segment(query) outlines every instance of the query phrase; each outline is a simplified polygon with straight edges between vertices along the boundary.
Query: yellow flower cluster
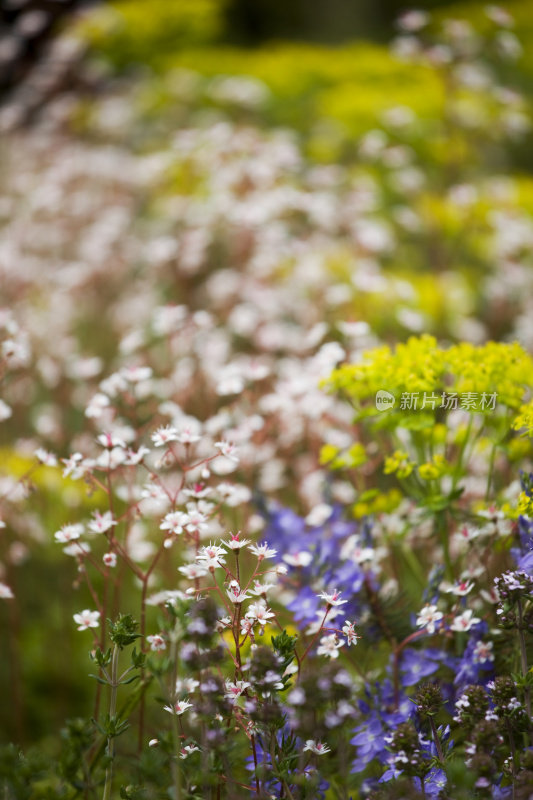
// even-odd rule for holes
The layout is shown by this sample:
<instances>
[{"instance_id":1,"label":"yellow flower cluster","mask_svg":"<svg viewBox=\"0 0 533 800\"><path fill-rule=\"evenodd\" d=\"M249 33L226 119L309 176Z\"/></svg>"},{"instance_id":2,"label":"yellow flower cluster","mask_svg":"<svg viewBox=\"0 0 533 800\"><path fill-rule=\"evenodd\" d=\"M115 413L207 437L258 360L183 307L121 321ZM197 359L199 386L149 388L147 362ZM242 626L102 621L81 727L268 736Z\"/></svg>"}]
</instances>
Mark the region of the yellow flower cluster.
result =
<instances>
[{"instance_id":1,"label":"yellow flower cluster","mask_svg":"<svg viewBox=\"0 0 533 800\"><path fill-rule=\"evenodd\" d=\"M533 400L532 400L520 407L519 413L513 424L513 428L516 430L521 430L523 436L533 436Z\"/></svg>"},{"instance_id":2,"label":"yellow flower cluster","mask_svg":"<svg viewBox=\"0 0 533 800\"><path fill-rule=\"evenodd\" d=\"M449 467L443 455L437 453L432 460L420 465L418 468L418 472L421 478L425 480L435 480L440 478L448 471Z\"/></svg>"},{"instance_id":3,"label":"yellow flower cluster","mask_svg":"<svg viewBox=\"0 0 533 800\"><path fill-rule=\"evenodd\" d=\"M496 392L498 405L504 405L512 409L517 409L523 404L525 389L533 387L533 360L517 342L509 344L492 342L479 346L468 343L461 343L445 351L446 368L454 378L453 390L465 394L470 392L491 394Z\"/></svg>"},{"instance_id":4,"label":"yellow flower cluster","mask_svg":"<svg viewBox=\"0 0 533 800\"><path fill-rule=\"evenodd\" d=\"M518 499L517 512L517 516L522 515L528 517L533 518L533 499L526 494L526 492L521 492Z\"/></svg>"},{"instance_id":5,"label":"yellow flower cluster","mask_svg":"<svg viewBox=\"0 0 533 800\"><path fill-rule=\"evenodd\" d=\"M344 365L334 371L326 384L329 390L344 393L364 416L378 414L395 416L405 410L412 414L412 408L403 409L399 402L403 395L438 395L456 393L461 397L476 397L481 399L496 395L496 405L518 410L523 403L526 391L533 386L533 360L518 343L509 344L492 342L481 345L462 343L446 348L440 347L433 336L425 335L410 338L394 350L386 346L367 351L360 363ZM380 411L374 406L365 405L365 401L374 399L379 390L385 390L394 396L396 403L388 410ZM492 408L488 403L460 405L471 412ZM424 408L424 413L435 413L443 406L436 402ZM533 406L529 405L528 419L533 430Z\"/></svg>"},{"instance_id":6,"label":"yellow flower cluster","mask_svg":"<svg viewBox=\"0 0 533 800\"><path fill-rule=\"evenodd\" d=\"M362 465L368 460L364 446L360 442L356 442L347 449L343 450L334 444L326 444L322 446L320 453L320 464L325 465L334 470L344 468L354 468Z\"/></svg>"},{"instance_id":7,"label":"yellow flower cluster","mask_svg":"<svg viewBox=\"0 0 533 800\"><path fill-rule=\"evenodd\" d=\"M410 461L408 454L406 452L397 450L390 456L386 458L384 468L384 474L391 474L396 473L399 478L407 478L412 472L415 465L414 462Z\"/></svg>"},{"instance_id":8,"label":"yellow flower cluster","mask_svg":"<svg viewBox=\"0 0 533 800\"><path fill-rule=\"evenodd\" d=\"M397 509L403 498L401 493L396 489L392 489L388 491L381 491L377 489L364 492L360 496L352 508L352 513L355 519L360 519L370 515L386 513L391 513Z\"/></svg>"}]
</instances>

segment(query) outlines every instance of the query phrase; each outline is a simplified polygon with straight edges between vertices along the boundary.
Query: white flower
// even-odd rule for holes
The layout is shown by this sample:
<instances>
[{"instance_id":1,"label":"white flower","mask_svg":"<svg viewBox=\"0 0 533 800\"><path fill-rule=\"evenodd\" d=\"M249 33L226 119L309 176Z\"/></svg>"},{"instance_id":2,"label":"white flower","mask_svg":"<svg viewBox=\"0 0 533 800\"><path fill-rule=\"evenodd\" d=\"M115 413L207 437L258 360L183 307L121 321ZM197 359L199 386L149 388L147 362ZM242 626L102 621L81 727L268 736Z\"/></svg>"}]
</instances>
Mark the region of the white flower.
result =
<instances>
[{"instance_id":1,"label":"white flower","mask_svg":"<svg viewBox=\"0 0 533 800\"><path fill-rule=\"evenodd\" d=\"M43 464L47 466L54 467L58 465L58 461L57 458L54 454L47 451L43 448L38 448L34 453L37 459Z\"/></svg>"},{"instance_id":2,"label":"white flower","mask_svg":"<svg viewBox=\"0 0 533 800\"><path fill-rule=\"evenodd\" d=\"M330 748L325 744L321 742L317 742L316 740L308 739L302 751L309 751L314 753L318 755L322 755L330 752Z\"/></svg>"},{"instance_id":3,"label":"white flower","mask_svg":"<svg viewBox=\"0 0 533 800\"><path fill-rule=\"evenodd\" d=\"M56 542L64 544L79 539L83 533L84 529L83 525L79 523L72 524L65 524L53 535Z\"/></svg>"},{"instance_id":4,"label":"white flower","mask_svg":"<svg viewBox=\"0 0 533 800\"><path fill-rule=\"evenodd\" d=\"M339 599L341 594L335 589L333 593L330 594L325 592L321 592L318 597L325 600L328 605L333 606L339 606L346 603L348 601Z\"/></svg>"},{"instance_id":5,"label":"white flower","mask_svg":"<svg viewBox=\"0 0 533 800\"><path fill-rule=\"evenodd\" d=\"M236 604L241 603L246 599L247 599L251 596L247 593L242 591L240 586L236 580L231 582L229 587L226 591L229 598L232 602Z\"/></svg>"},{"instance_id":6,"label":"white flower","mask_svg":"<svg viewBox=\"0 0 533 800\"><path fill-rule=\"evenodd\" d=\"M322 503L313 507L309 514L306 516L305 521L310 527L318 527L324 524L330 517L333 512L333 509L329 504Z\"/></svg>"},{"instance_id":7,"label":"white flower","mask_svg":"<svg viewBox=\"0 0 533 800\"><path fill-rule=\"evenodd\" d=\"M457 535L458 538L469 543L478 538L481 538L488 535L489 533L487 526L483 527L476 527L464 525L460 530Z\"/></svg>"},{"instance_id":8,"label":"white flower","mask_svg":"<svg viewBox=\"0 0 533 800\"><path fill-rule=\"evenodd\" d=\"M67 555L77 557L85 556L87 554L91 551L91 547L88 543L77 541L75 541L63 548L63 552Z\"/></svg>"},{"instance_id":9,"label":"white flower","mask_svg":"<svg viewBox=\"0 0 533 800\"><path fill-rule=\"evenodd\" d=\"M201 483L196 483L191 487L189 487L183 490L183 494L194 499L200 499L206 497L212 493L212 488L205 485Z\"/></svg>"},{"instance_id":10,"label":"white flower","mask_svg":"<svg viewBox=\"0 0 533 800\"><path fill-rule=\"evenodd\" d=\"M338 650L344 646L344 642L337 638L336 634L331 634L322 637L318 648L317 649L317 655L324 655L332 659L338 658Z\"/></svg>"},{"instance_id":11,"label":"white flower","mask_svg":"<svg viewBox=\"0 0 533 800\"><path fill-rule=\"evenodd\" d=\"M242 377L237 375L229 375L224 377L216 384L216 393L221 396L235 394L240 394L244 388L244 382Z\"/></svg>"},{"instance_id":12,"label":"white flower","mask_svg":"<svg viewBox=\"0 0 533 800\"><path fill-rule=\"evenodd\" d=\"M254 545L249 548L251 552L261 560L265 558L270 558L274 557L277 553L276 549L269 548L268 544L266 542L262 543L264 544Z\"/></svg>"},{"instance_id":13,"label":"white flower","mask_svg":"<svg viewBox=\"0 0 533 800\"><path fill-rule=\"evenodd\" d=\"M208 518L207 517L205 511L211 510L212 506L204 500L197 504L193 503L187 503L187 512L184 522L186 530L191 533L195 532L204 533L209 530ZM200 503L202 504L200 508Z\"/></svg>"},{"instance_id":14,"label":"white flower","mask_svg":"<svg viewBox=\"0 0 533 800\"><path fill-rule=\"evenodd\" d=\"M85 410L85 416L89 418L97 418L101 417L104 411L110 404L109 398L104 393L96 393L89 402Z\"/></svg>"},{"instance_id":15,"label":"white flower","mask_svg":"<svg viewBox=\"0 0 533 800\"><path fill-rule=\"evenodd\" d=\"M99 386L102 391L110 397L115 397L119 394L126 391L129 388L123 376L118 373L114 373L109 376L100 382Z\"/></svg>"},{"instance_id":16,"label":"white flower","mask_svg":"<svg viewBox=\"0 0 533 800\"><path fill-rule=\"evenodd\" d=\"M124 463L126 459L126 451L120 447L115 447L112 449L104 449L98 457L95 463L100 468L104 470L113 470Z\"/></svg>"},{"instance_id":17,"label":"white flower","mask_svg":"<svg viewBox=\"0 0 533 800\"><path fill-rule=\"evenodd\" d=\"M14 595L10 587L6 584L0 581L0 599L13 599Z\"/></svg>"},{"instance_id":18,"label":"white flower","mask_svg":"<svg viewBox=\"0 0 533 800\"><path fill-rule=\"evenodd\" d=\"M346 637L348 646L352 644L356 645L359 637L355 630L355 623L345 621L345 625L343 626L342 631Z\"/></svg>"},{"instance_id":19,"label":"white flower","mask_svg":"<svg viewBox=\"0 0 533 800\"><path fill-rule=\"evenodd\" d=\"M308 551L300 551L290 554L286 554L282 557L285 562L291 566L298 567L307 567L311 562L314 556Z\"/></svg>"},{"instance_id":20,"label":"white flower","mask_svg":"<svg viewBox=\"0 0 533 800\"><path fill-rule=\"evenodd\" d=\"M208 570L202 565L196 564L190 564L177 568L187 579L192 580L196 580L207 575Z\"/></svg>"},{"instance_id":21,"label":"white flower","mask_svg":"<svg viewBox=\"0 0 533 800\"><path fill-rule=\"evenodd\" d=\"M264 675L262 680L265 685L269 685L269 691L274 690L280 690L284 689L284 685L281 679L281 675L273 670L268 670Z\"/></svg>"},{"instance_id":22,"label":"white flower","mask_svg":"<svg viewBox=\"0 0 533 800\"><path fill-rule=\"evenodd\" d=\"M287 701L292 705L304 705L306 701L306 696L304 690L299 687L295 687L287 696Z\"/></svg>"},{"instance_id":23,"label":"white flower","mask_svg":"<svg viewBox=\"0 0 533 800\"><path fill-rule=\"evenodd\" d=\"M175 714L179 716L192 707L192 703L183 699L182 701L178 701L171 706L164 706L164 710L168 711L170 713Z\"/></svg>"},{"instance_id":24,"label":"white flower","mask_svg":"<svg viewBox=\"0 0 533 800\"><path fill-rule=\"evenodd\" d=\"M352 535L345 542L341 549L341 559L350 560L358 564L362 564L373 561L377 555L373 548L365 546L361 542L360 536Z\"/></svg>"},{"instance_id":25,"label":"white flower","mask_svg":"<svg viewBox=\"0 0 533 800\"><path fill-rule=\"evenodd\" d=\"M211 544L202 548L195 558L199 561L208 569L214 569L219 567L225 563L225 559L226 551L220 546Z\"/></svg>"},{"instance_id":26,"label":"white flower","mask_svg":"<svg viewBox=\"0 0 533 800\"><path fill-rule=\"evenodd\" d=\"M240 463L239 462L238 450L234 444L224 441L216 442L214 446L218 449L221 455L236 463Z\"/></svg>"},{"instance_id":27,"label":"white flower","mask_svg":"<svg viewBox=\"0 0 533 800\"><path fill-rule=\"evenodd\" d=\"M176 511L171 511L165 515L160 525L160 530L166 530L176 535L183 533L183 526L188 518L184 512Z\"/></svg>"},{"instance_id":28,"label":"white flower","mask_svg":"<svg viewBox=\"0 0 533 800\"><path fill-rule=\"evenodd\" d=\"M178 431L177 436L177 441L183 444L192 444L196 443L201 440L201 436L190 427L184 427Z\"/></svg>"},{"instance_id":29,"label":"white flower","mask_svg":"<svg viewBox=\"0 0 533 800\"><path fill-rule=\"evenodd\" d=\"M178 440L178 432L175 427L167 425L159 428L152 435L152 440L155 446L158 447L166 446L171 442Z\"/></svg>"},{"instance_id":30,"label":"white flower","mask_svg":"<svg viewBox=\"0 0 533 800\"><path fill-rule=\"evenodd\" d=\"M139 464L150 451L148 447L142 446L136 451L128 447L126 452L126 456L123 463L126 465L133 466Z\"/></svg>"},{"instance_id":31,"label":"white flower","mask_svg":"<svg viewBox=\"0 0 533 800\"><path fill-rule=\"evenodd\" d=\"M271 589L276 588L276 584L268 583L263 584L256 580L254 580L253 586L250 590L253 595L258 596L266 595Z\"/></svg>"},{"instance_id":32,"label":"white flower","mask_svg":"<svg viewBox=\"0 0 533 800\"><path fill-rule=\"evenodd\" d=\"M245 616L250 619L255 620L263 628L267 621L275 616L271 610L267 608L264 602L260 601L259 602L250 604Z\"/></svg>"},{"instance_id":33,"label":"white flower","mask_svg":"<svg viewBox=\"0 0 533 800\"><path fill-rule=\"evenodd\" d=\"M63 472L63 477L67 477L72 476L73 479L78 479L82 477L84 473L83 464L83 457L81 453L76 452L67 459L62 459L65 466Z\"/></svg>"},{"instance_id":34,"label":"white flower","mask_svg":"<svg viewBox=\"0 0 533 800\"><path fill-rule=\"evenodd\" d=\"M149 740L148 746L151 747L157 747L159 744L159 740L156 738L152 738L154 739Z\"/></svg>"},{"instance_id":35,"label":"white flower","mask_svg":"<svg viewBox=\"0 0 533 800\"><path fill-rule=\"evenodd\" d=\"M194 692L196 688L200 685L200 681L190 677L182 679L181 678L177 679L175 688L176 694L183 693L190 694Z\"/></svg>"},{"instance_id":36,"label":"white flower","mask_svg":"<svg viewBox=\"0 0 533 800\"><path fill-rule=\"evenodd\" d=\"M88 523L88 528L92 533L99 534L104 533L117 524L117 521L113 519L113 514L109 511L104 512L103 514L96 510L93 515L93 519Z\"/></svg>"},{"instance_id":37,"label":"white flower","mask_svg":"<svg viewBox=\"0 0 533 800\"><path fill-rule=\"evenodd\" d=\"M505 9L496 5L489 5L484 8L484 11L487 17L496 24L503 27L512 27L514 24L514 19Z\"/></svg>"},{"instance_id":38,"label":"white flower","mask_svg":"<svg viewBox=\"0 0 533 800\"><path fill-rule=\"evenodd\" d=\"M232 550L239 550L251 543L251 540L245 539L240 539L240 533L235 534L230 534L231 538L228 542L224 541L222 544Z\"/></svg>"},{"instance_id":39,"label":"white flower","mask_svg":"<svg viewBox=\"0 0 533 800\"><path fill-rule=\"evenodd\" d=\"M492 641L488 642L478 641L475 646L473 654L473 659L475 663L483 663L487 661L494 661L493 646L494 646Z\"/></svg>"},{"instance_id":40,"label":"white flower","mask_svg":"<svg viewBox=\"0 0 533 800\"><path fill-rule=\"evenodd\" d=\"M398 25L403 31L410 32L415 32L427 25L430 18L429 14L426 11L416 9L410 10L402 14L398 21Z\"/></svg>"},{"instance_id":41,"label":"white flower","mask_svg":"<svg viewBox=\"0 0 533 800\"><path fill-rule=\"evenodd\" d=\"M237 700L245 690L252 685L248 682L242 680L233 682L226 680L225 687L225 697L233 701Z\"/></svg>"},{"instance_id":42,"label":"white flower","mask_svg":"<svg viewBox=\"0 0 533 800\"><path fill-rule=\"evenodd\" d=\"M103 447L111 449L115 447L126 449L126 443L119 437L111 433L105 432L97 437L98 443Z\"/></svg>"},{"instance_id":43,"label":"white flower","mask_svg":"<svg viewBox=\"0 0 533 800\"><path fill-rule=\"evenodd\" d=\"M6 420L12 416L12 408L0 398L0 421Z\"/></svg>"},{"instance_id":44,"label":"white flower","mask_svg":"<svg viewBox=\"0 0 533 800\"><path fill-rule=\"evenodd\" d=\"M180 749L179 755L180 759L184 760L185 759L194 752L201 750L199 747L193 744L189 744Z\"/></svg>"},{"instance_id":45,"label":"white flower","mask_svg":"<svg viewBox=\"0 0 533 800\"><path fill-rule=\"evenodd\" d=\"M104 564L108 567L112 568L116 567L117 561L117 556L115 552L109 552L104 554L103 559Z\"/></svg>"},{"instance_id":46,"label":"white flower","mask_svg":"<svg viewBox=\"0 0 533 800\"><path fill-rule=\"evenodd\" d=\"M453 594L460 597L465 596L471 591L474 586L473 582L461 580L456 583L452 585L446 585L443 587L445 592Z\"/></svg>"},{"instance_id":47,"label":"white flower","mask_svg":"<svg viewBox=\"0 0 533 800\"><path fill-rule=\"evenodd\" d=\"M137 365L138 366L131 366L123 368L119 371L121 376L131 383L137 383L151 379L152 374L152 370L150 367Z\"/></svg>"},{"instance_id":48,"label":"white flower","mask_svg":"<svg viewBox=\"0 0 533 800\"><path fill-rule=\"evenodd\" d=\"M156 634L154 635L150 635L146 637L147 640L150 645L152 651L157 652L164 651L166 648L166 643L164 637L160 634Z\"/></svg>"},{"instance_id":49,"label":"white flower","mask_svg":"<svg viewBox=\"0 0 533 800\"><path fill-rule=\"evenodd\" d=\"M244 617L241 621L241 635L253 637L253 629L255 624L255 620L250 618Z\"/></svg>"},{"instance_id":50,"label":"white flower","mask_svg":"<svg viewBox=\"0 0 533 800\"><path fill-rule=\"evenodd\" d=\"M99 627L100 611L93 611L86 609L81 612L73 615L73 619L78 626L78 631L82 631L91 628L95 628Z\"/></svg>"},{"instance_id":51,"label":"white flower","mask_svg":"<svg viewBox=\"0 0 533 800\"><path fill-rule=\"evenodd\" d=\"M481 621L478 617L473 617L473 610L465 610L462 614L456 616L450 625L450 629L456 631L460 632L465 631L469 631L473 625L477 624Z\"/></svg>"},{"instance_id":52,"label":"white flower","mask_svg":"<svg viewBox=\"0 0 533 800\"><path fill-rule=\"evenodd\" d=\"M252 496L251 490L246 486L238 484L221 483L217 486L216 491L222 499L225 504L231 507L235 507L244 503L249 502Z\"/></svg>"},{"instance_id":53,"label":"white flower","mask_svg":"<svg viewBox=\"0 0 533 800\"><path fill-rule=\"evenodd\" d=\"M436 605L426 604L417 616L416 625L422 628L427 628L427 631L432 635L435 631L435 623L441 620L443 616L442 612L438 611Z\"/></svg>"}]
</instances>

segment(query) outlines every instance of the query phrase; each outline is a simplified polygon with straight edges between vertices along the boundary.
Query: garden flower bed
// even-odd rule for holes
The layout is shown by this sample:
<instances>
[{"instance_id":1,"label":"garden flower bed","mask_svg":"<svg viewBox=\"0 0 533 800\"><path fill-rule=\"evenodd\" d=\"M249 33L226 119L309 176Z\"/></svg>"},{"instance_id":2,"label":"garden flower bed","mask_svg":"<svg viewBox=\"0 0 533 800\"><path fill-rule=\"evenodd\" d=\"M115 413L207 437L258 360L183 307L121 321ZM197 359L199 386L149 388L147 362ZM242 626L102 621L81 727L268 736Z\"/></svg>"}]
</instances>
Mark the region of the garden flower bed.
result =
<instances>
[{"instance_id":1,"label":"garden flower bed","mask_svg":"<svg viewBox=\"0 0 533 800\"><path fill-rule=\"evenodd\" d=\"M0 618L2 622L0 788L6 800L82 799L176 800L406 798L530 798L532 789L533 381L532 182L525 139L530 129L529 65L513 15L492 5L472 21L407 13L391 47L358 44L335 49L281 43L252 52L219 44L218 3L187 4L166 32L182 42L180 53L169 55L162 5L142 37L136 24L139 3L117 5L126 22L91 16L71 32L92 47L80 84L94 91L59 93L25 128L6 135L1 164L0 215L4 237L0 245L2 394L0 401ZM135 58L151 66L151 74L126 74Z\"/></svg>"}]
</instances>

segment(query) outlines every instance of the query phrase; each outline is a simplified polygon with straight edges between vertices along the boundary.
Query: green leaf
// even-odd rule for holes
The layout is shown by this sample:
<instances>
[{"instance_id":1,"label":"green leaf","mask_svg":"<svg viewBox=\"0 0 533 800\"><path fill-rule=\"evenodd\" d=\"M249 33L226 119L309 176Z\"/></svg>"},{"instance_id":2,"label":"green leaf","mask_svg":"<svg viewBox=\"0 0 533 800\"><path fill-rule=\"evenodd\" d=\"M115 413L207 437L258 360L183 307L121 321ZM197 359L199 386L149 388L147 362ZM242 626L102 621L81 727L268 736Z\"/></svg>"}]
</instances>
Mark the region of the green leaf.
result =
<instances>
[{"instance_id":1,"label":"green leaf","mask_svg":"<svg viewBox=\"0 0 533 800\"><path fill-rule=\"evenodd\" d=\"M104 679L100 676L90 673L88 675L89 677L93 677L96 680L101 684L106 685L108 685L108 681Z\"/></svg>"},{"instance_id":2,"label":"green leaf","mask_svg":"<svg viewBox=\"0 0 533 800\"><path fill-rule=\"evenodd\" d=\"M108 621L110 631L109 633L111 641L122 649L131 644L141 635L137 633L138 624L130 614L120 614L116 622Z\"/></svg>"}]
</instances>

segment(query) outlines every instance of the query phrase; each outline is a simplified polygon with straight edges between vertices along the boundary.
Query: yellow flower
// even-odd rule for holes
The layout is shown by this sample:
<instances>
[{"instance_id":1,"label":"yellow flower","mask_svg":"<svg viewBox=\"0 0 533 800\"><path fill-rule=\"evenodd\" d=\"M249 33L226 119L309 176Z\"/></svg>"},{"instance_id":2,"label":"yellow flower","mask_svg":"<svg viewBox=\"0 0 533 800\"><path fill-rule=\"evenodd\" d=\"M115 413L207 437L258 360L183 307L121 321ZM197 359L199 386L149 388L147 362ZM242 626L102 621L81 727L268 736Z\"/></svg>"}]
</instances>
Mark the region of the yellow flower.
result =
<instances>
[{"instance_id":1,"label":"yellow flower","mask_svg":"<svg viewBox=\"0 0 533 800\"><path fill-rule=\"evenodd\" d=\"M443 455L435 455L432 461L427 462L419 466L418 471L421 478L425 480L434 480L439 478L446 473L448 469L448 465Z\"/></svg>"},{"instance_id":2,"label":"yellow flower","mask_svg":"<svg viewBox=\"0 0 533 800\"><path fill-rule=\"evenodd\" d=\"M525 492L521 492L518 499L518 503L517 510L519 515L521 515L533 518L533 499L526 494Z\"/></svg>"},{"instance_id":3,"label":"yellow flower","mask_svg":"<svg viewBox=\"0 0 533 800\"><path fill-rule=\"evenodd\" d=\"M522 405L520 408L520 412L513 423L513 428L516 430L522 430L522 436L533 436L533 400L531 400L526 404Z\"/></svg>"},{"instance_id":4,"label":"yellow flower","mask_svg":"<svg viewBox=\"0 0 533 800\"><path fill-rule=\"evenodd\" d=\"M468 411L493 411L496 405L516 409L524 402L525 391L533 386L533 360L517 342L512 344L489 342L480 346L462 342L447 349L439 346L435 338L429 335L409 338L406 343L398 344L395 350L385 346L365 352L361 363L344 365L334 371L326 383L328 389L345 394L364 415L380 416L384 419L394 419L398 422L399 416L411 416L422 409L435 417L442 407L436 398L444 393L454 393L467 398L475 397L478 403L458 405ZM415 407L393 405L386 411L365 404L365 400L374 400L376 392L384 390L399 399L402 394L436 396L434 401ZM533 407L530 403L522 415L525 426L533 431ZM495 401L492 405L488 400L495 396Z\"/></svg>"},{"instance_id":5,"label":"yellow flower","mask_svg":"<svg viewBox=\"0 0 533 800\"><path fill-rule=\"evenodd\" d=\"M405 478L409 476L413 470L415 465L414 462L410 461L408 454L403 451L395 451L392 456L386 457L384 468L384 473L389 474L396 473L399 478Z\"/></svg>"}]
</instances>

